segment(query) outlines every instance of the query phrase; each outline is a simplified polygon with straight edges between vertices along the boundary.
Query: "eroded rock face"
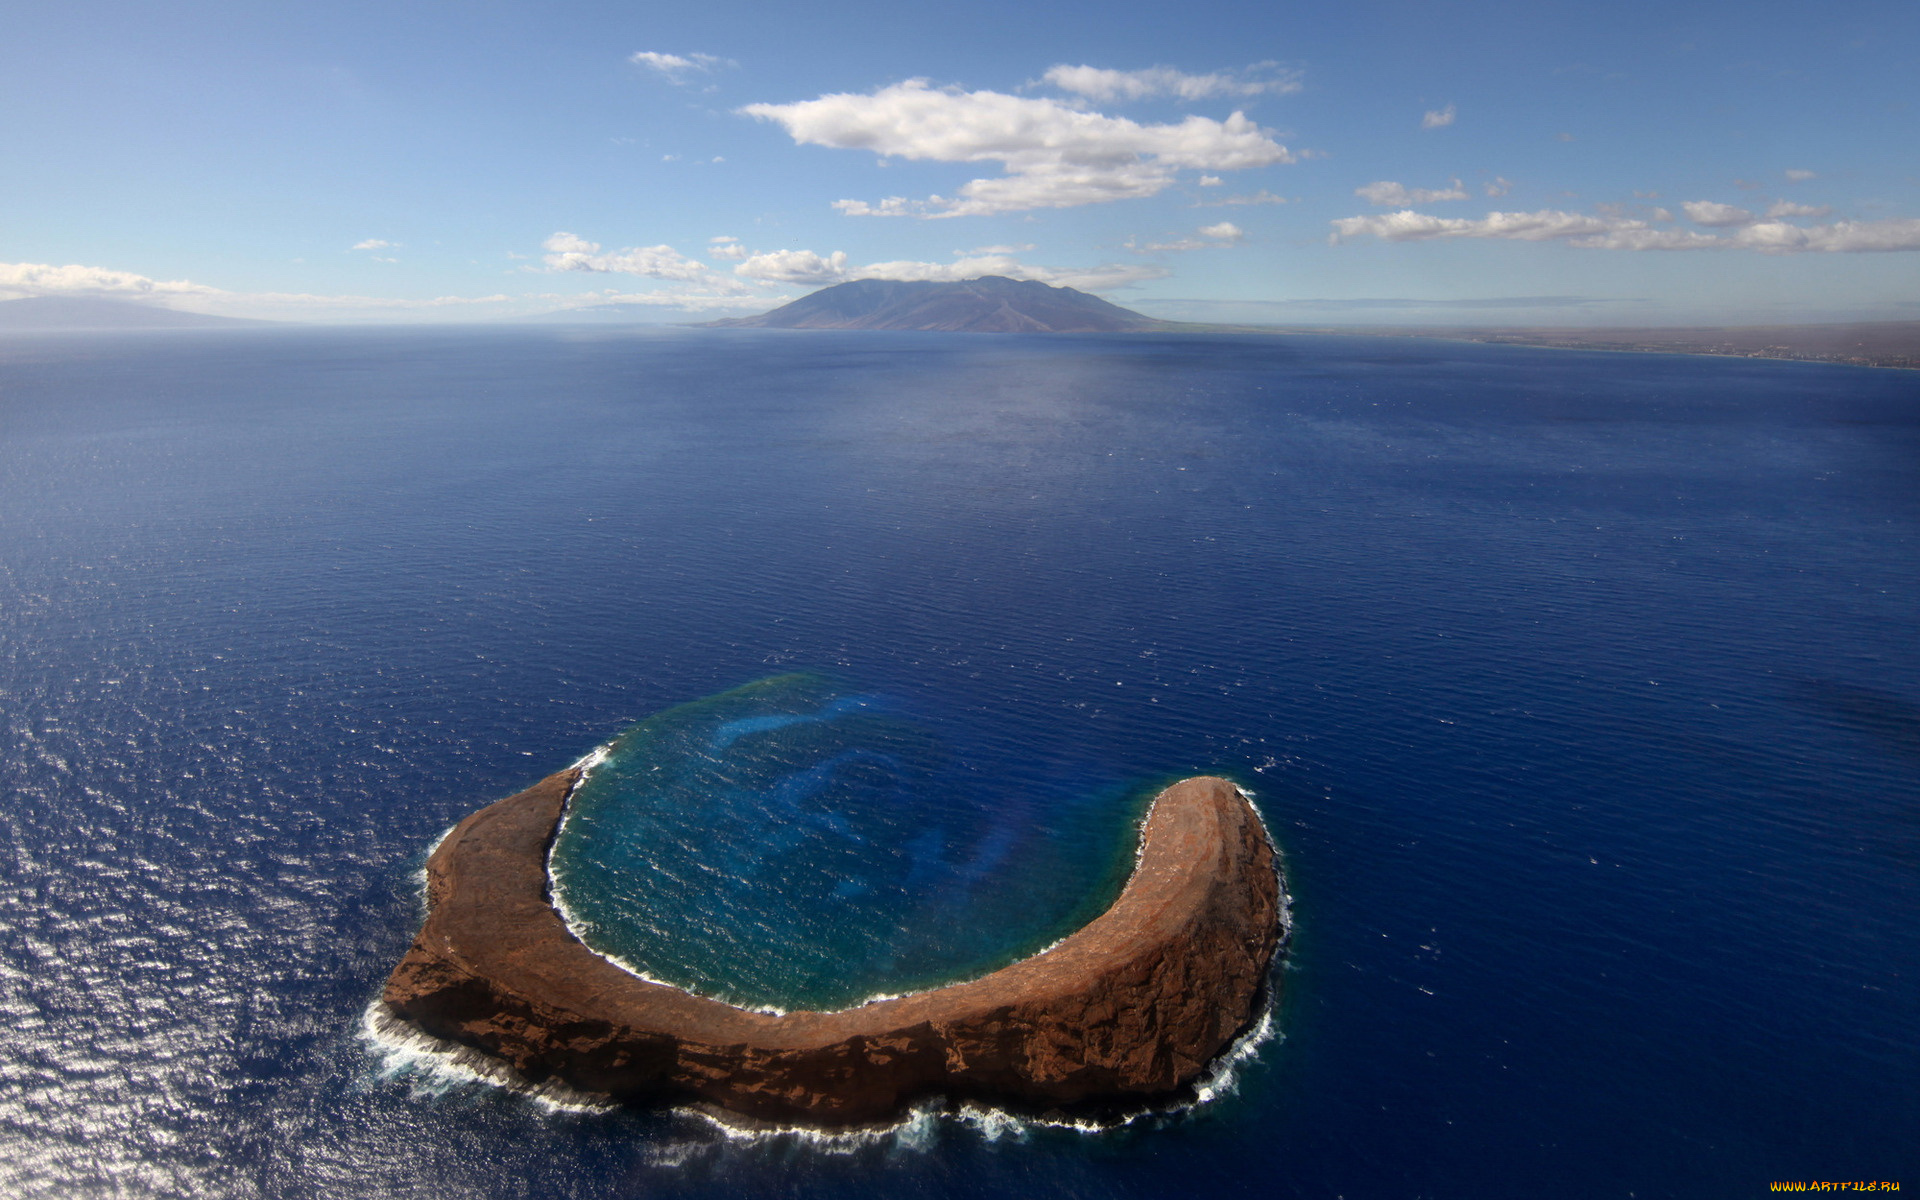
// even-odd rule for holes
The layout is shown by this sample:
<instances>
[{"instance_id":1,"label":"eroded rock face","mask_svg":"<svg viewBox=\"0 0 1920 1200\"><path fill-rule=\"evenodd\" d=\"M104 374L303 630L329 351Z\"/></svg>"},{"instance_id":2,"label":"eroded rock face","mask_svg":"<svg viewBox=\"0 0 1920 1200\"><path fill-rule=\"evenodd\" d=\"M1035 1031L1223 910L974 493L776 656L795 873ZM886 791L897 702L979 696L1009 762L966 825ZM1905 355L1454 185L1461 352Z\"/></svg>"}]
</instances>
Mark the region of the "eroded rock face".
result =
<instances>
[{"instance_id":1,"label":"eroded rock face","mask_svg":"<svg viewBox=\"0 0 1920 1200\"><path fill-rule=\"evenodd\" d=\"M1136 869L1111 909L1048 950L976 980L838 1012L755 1013L639 978L595 954L571 934L550 902L545 857L578 772L570 769L467 817L428 861L430 915L385 988L386 1004L430 1034L487 1050L535 1081L552 1078L629 1101L699 1099L753 1118L828 1126L880 1121L927 1094L980 1097L1040 1105L1070 1105L1168 1094L1194 1078L1248 1023L1278 941L1278 894L1272 850L1257 816L1231 783L1215 777L1191 777L1161 792L1146 817Z\"/></svg>"}]
</instances>

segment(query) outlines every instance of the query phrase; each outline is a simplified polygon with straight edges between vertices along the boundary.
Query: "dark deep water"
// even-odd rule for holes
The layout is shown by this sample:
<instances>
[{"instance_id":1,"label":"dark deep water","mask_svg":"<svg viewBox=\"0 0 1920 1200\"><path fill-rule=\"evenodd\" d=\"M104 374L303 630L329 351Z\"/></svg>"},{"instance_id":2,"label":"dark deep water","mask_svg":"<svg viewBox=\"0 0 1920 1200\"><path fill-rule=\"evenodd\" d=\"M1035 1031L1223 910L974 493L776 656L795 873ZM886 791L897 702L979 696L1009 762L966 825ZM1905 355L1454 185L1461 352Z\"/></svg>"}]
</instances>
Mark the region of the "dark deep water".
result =
<instances>
[{"instance_id":1,"label":"dark deep water","mask_svg":"<svg viewBox=\"0 0 1920 1200\"><path fill-rule=\"evenodd\" d=\"M1359 339L413 330L18 337L0 341L0 817L0 1193L11 1196L1748 1197L1775 1180L1920 1180L1920 373ZM1223 771L1252 788L1285 854L1297 921L1278 1027L1231 1094L1190 1117L1100 1136L935 1122L869 1147L723 1143L705 1122L674 1114L569 1112L383 1059L362 1034L362 1014L417 924L416 871L438 831L670 707L793 670L892 700L938 743L939 788L895 788L900 820L947 828L970 855L1053 842L1072 871L1106 854L1129 795L1163 777Z\"/></svg>"}]
</instances>

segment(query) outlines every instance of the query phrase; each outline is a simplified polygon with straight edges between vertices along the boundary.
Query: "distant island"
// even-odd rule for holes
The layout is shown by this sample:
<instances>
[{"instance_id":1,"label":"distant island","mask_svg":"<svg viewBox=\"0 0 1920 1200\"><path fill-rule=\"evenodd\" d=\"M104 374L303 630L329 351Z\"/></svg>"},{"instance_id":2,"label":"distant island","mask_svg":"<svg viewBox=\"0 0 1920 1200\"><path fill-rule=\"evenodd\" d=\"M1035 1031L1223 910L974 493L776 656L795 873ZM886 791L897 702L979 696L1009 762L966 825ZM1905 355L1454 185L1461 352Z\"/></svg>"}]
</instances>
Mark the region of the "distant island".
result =
<instances>
[{"instance_id":1,"label":"distant island","mask_svg":"<svg viewBox=\"0 0 1920 1200\"><path fill-rule=\"evenodd\" d=\"M177 311L152 303L84 296L41 296L0 301L0 332L88 332L113 330L266 327L274 322Z\"/></svg>"},{"instance_id":2,"label":"distant island","mask_svg":"<svg viewBox=\"0 0 1920 1200\"><path fill-rule=\"evenodd\" d=\"M865 279L831 286L759 316L712 321L707 327L980 332L1129 332L1183 328L1175 323L1159 321L1072 288L994 276L956 282L900 281Z\"/></svg>"},{"instance_id":3,"label":"distant island","mask_svg":"<svg viewBox=\"0 0 1920 1200\"><path fill-rule=\"evenodd\" d=\"M483 1049L534 1081L553 1078L627 1102L698 1101L753 1119L839 1127L887 1120L925 1096L978 1097L1042 1108L1136 1103L1189 1086L1255 1017L1282 934L1276 861L1263 824L1242 792L1222 777L1192 777L1163 790L1146 815L1132 875L1108 911L1051 947L977 979L839 1011L772 1013L742 1009L627 972L577 940L553 905L547 855L582 769L575 767L466 817L435 849L427 864L429 915L383 992L387 1012L437 1036Z\"/></svg>"}]
</instances>

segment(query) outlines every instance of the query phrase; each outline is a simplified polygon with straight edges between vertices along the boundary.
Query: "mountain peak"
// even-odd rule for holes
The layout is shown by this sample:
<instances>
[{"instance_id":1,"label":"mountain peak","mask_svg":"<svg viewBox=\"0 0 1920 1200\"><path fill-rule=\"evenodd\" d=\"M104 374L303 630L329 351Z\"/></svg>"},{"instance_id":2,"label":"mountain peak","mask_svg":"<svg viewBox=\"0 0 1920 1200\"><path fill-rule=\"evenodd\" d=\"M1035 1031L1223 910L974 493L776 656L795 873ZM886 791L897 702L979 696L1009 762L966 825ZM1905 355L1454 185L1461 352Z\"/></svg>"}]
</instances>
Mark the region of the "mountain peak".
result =
<instances>
[{"instance_id":1,"label":"mountain peak","mask_svg":"<svg viewBox=\"0 0 1920 1200\"><path fill-rule=\"evenodd\" d=\"M992 332L1117 332L1160 328L1163 323L1072 288L993 275L953 282L864 279L831 286L759 316L713 321L713 327L737 327Z\"/></svg>"}]
</instances>

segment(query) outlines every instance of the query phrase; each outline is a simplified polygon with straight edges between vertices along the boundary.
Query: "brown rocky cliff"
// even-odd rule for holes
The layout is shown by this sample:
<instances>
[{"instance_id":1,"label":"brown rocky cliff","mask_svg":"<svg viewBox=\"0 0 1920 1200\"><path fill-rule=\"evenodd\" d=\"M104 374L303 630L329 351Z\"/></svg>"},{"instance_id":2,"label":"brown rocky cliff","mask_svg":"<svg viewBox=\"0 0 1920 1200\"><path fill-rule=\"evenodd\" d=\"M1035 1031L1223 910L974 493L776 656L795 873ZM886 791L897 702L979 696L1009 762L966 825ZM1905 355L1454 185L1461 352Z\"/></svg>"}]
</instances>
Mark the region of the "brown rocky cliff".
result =
<instances>
[{"instance_id":1,"label":"brown rocky cliff","mask_svg":"<svg viewBox=\"0 0 1920 1200\"><path fill-rule=\"evenodd\" d=\"M575 940L549 901L546 854L578 772L566 771L469 816L441 844L428 862L430 916L385 988L387 1005L431 1034L485 1049L533 1080L553 1078L627 1100L700 1099L755 1118L836 1126L884 1119L920 1096L939 1093L1048 1105L1141 1098L1172 1091L1193 1079L1249 1022L1278 939L1278 886L1270 844L1252 808L1228 780L1200 776L1168 787L1148 811L1135 870L1112 908L1052 948L976 980L838 1012L754 1013L633 976Z\"/></svg>"}]
</instances>

